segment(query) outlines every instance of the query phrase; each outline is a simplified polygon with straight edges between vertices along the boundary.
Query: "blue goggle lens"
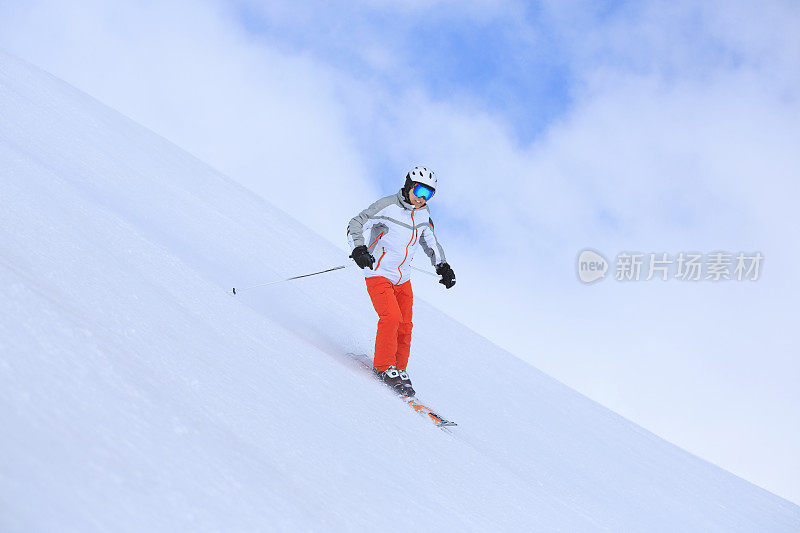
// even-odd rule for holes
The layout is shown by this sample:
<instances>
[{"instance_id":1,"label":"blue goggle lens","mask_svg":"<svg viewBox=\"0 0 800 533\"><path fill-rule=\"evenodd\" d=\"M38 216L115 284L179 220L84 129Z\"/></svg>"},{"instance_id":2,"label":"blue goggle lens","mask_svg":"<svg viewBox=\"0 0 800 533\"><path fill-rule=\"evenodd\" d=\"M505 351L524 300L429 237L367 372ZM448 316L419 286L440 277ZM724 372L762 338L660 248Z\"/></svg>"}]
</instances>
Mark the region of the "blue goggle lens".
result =
<instances>
[{"instance_id":1,"label":"blue goggle lens","mask_svg":"<svg viewBox=\"0 0 800 533\"><path fill-rule=\"evenodd\" d=\"M421 184L416 184L412 190L413 194L418 197L425 199L427 201L433 196L435 191L431 188Z\"/></svg>"}]
</instances>

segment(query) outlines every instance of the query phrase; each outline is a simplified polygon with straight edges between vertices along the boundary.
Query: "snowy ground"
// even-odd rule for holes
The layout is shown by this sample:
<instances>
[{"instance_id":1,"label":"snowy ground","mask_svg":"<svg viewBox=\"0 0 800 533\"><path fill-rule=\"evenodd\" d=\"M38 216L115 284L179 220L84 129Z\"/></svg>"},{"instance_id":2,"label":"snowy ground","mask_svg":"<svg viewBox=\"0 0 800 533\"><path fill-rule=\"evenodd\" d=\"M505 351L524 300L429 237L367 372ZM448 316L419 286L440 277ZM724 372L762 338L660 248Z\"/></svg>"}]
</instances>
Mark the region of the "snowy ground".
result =
<instances>
[{"instance_id":1,"label":"snowy ground","mask_svg":"<svg viewBox=\"0 0 800 533\"><path fill-rule=\"evenodd\" d=\"M370 351L375 321L359 271L350 269L230 296L229 289L346 263L344 255L312 232L178 148L49 75L0 52L0 350L0 531L376 530L685 531L800 531L800 508L683 451L561 385L421 301L416 302L411 376L422 398L460 424L452 436L438 430L348 363L344 353ZM416 284L436 282L419 274Z\"/></svg>"}]
</instances>

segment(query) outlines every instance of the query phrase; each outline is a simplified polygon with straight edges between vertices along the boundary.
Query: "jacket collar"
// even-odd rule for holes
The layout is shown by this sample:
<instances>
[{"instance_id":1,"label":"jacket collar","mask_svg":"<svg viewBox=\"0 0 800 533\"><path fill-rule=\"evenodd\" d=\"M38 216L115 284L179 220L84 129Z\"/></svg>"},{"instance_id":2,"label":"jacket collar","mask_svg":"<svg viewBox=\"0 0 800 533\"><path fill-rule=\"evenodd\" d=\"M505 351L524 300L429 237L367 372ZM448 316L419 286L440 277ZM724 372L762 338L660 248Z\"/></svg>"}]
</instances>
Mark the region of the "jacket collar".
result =
<instances>
[{"instance_id":1,"label":"jacket collar","mask_svg":"<svg viewBox=\"0 0 800 533\"><path fill-rule=\"evenodd\" d=\"M402 207L407 210L412 210L416 208L403 196L403 191L402 189L397 193L396 197L398 204Z\"/></svg>"}]
</instances>

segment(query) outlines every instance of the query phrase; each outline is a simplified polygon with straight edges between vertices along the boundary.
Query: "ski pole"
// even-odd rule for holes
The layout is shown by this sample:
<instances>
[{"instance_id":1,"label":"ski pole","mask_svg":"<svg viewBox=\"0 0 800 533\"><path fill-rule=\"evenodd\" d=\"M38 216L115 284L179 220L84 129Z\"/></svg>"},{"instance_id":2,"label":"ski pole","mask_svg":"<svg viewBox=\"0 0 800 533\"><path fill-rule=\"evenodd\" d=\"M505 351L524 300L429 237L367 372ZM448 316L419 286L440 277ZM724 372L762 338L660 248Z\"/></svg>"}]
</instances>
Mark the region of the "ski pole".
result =
<instances>
[{"instance_id":1,"label":"ski pole","mask_svg":"<svg viewBox=\"0 0 800 533\"><path fill-rule=\"evenodd\" d=\"M262 284L244 287L238 289L234 287L232 290L233 295L235 295L239 292L244 290L248 290L293 280L317 275L337 270L343 269L347 267L347 265L341 265L324 270L312 273L295 276Z\"/></svg>"},{"instance_id":2,"label":"ski pole","mask_svg":"<svg viewBox=\"0 0 800 533\"><path fill-rule=\"evenodd\" d=\"M321 274L346 268L350 265L341 265L335 267L312 273L295 276L262 284L239 288L232 288L232 294L235 295L244 290L248 290L252 289L289 281ZM433 277L437 277L437 275L424 269L411 265L411 268Z\"/></svg>"},{"instance_id":3,"label":"ski pole","mask_svg":"<svg viewBox=\"0 0 800 533\"><path fill-rule=\"evenodd\" d=\"M414 269L418 271L426 274L430 276L437 277L438 275L431 272L425 269L419 268L412 265L410 265L412 269Z\"/></svg>"}]
</instances>

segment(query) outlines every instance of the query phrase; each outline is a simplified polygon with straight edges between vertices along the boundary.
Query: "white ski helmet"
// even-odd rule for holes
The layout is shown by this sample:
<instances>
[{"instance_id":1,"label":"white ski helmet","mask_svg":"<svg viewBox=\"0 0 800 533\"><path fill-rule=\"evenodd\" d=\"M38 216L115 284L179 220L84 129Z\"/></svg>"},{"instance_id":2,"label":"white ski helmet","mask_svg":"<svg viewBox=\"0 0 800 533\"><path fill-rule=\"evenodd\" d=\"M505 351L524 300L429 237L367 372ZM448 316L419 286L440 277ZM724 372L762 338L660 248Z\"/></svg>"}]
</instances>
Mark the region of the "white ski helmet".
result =
<instances>
[{"instance_id":1,"label":"white ski helmet","mask_svg":"<svg viewBox=\"0 0 800 533\"><path fill-rule=\"evenodd\" d=\"M433 171L426 168L417 166L412 169L407 175L407 179L427 186L435 190L437 186L437 179Z\"/></svg>"}]
</instances>

